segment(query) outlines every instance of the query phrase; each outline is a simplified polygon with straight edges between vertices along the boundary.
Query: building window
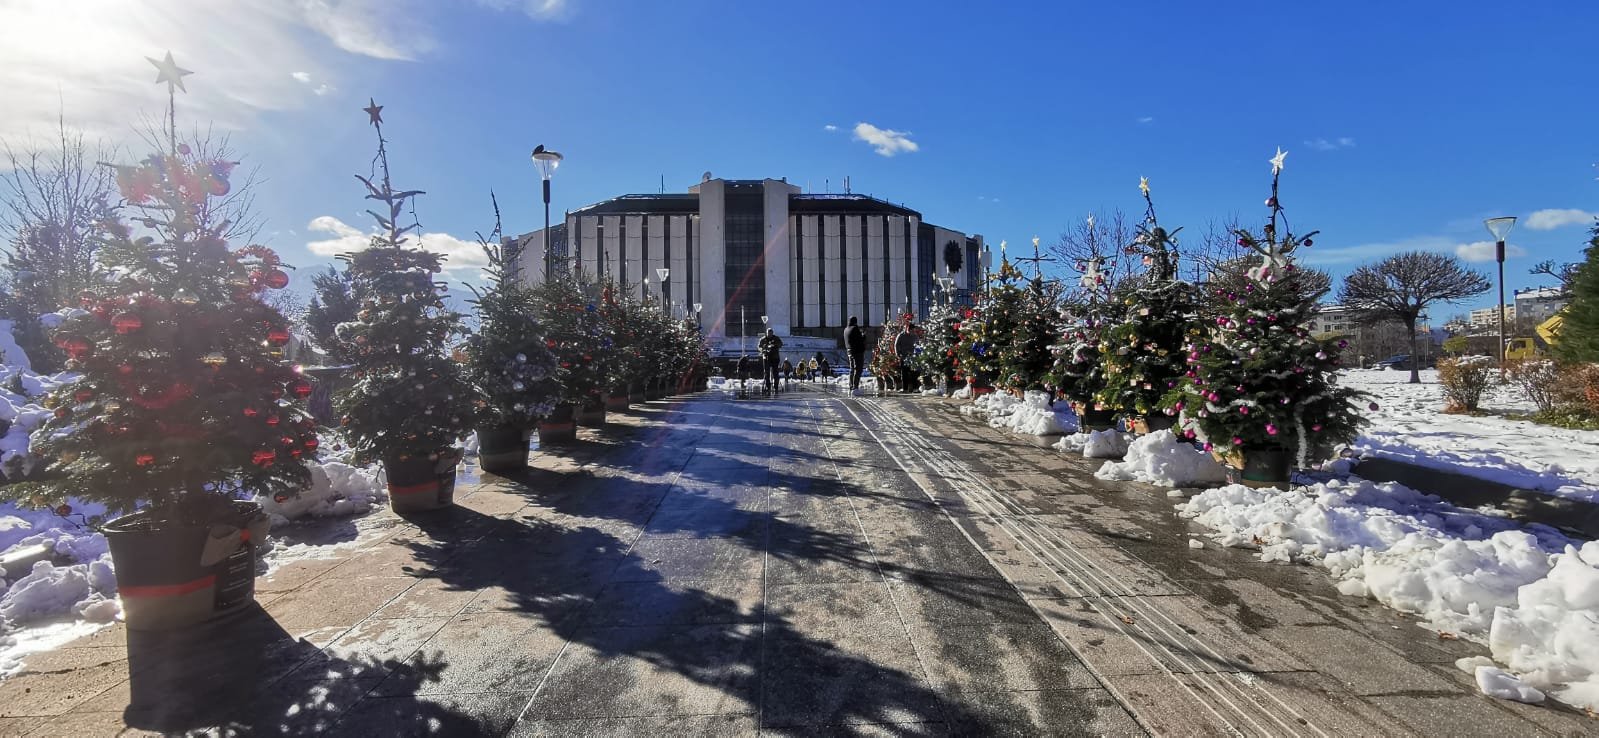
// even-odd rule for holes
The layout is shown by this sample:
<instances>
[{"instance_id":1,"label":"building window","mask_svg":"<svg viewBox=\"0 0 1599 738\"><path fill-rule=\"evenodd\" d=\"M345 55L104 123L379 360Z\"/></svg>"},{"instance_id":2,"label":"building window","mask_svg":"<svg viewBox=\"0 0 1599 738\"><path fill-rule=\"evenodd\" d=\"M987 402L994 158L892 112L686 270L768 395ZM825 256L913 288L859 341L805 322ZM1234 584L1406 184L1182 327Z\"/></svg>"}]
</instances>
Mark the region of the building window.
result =
<instances>
[{"instance_id":1,"label":"building window","mask_svg":"<svg viewBox=\"0 0 1599 738\"><path fill-rule=\"evenodd\" d=\"M915 276L918 287L919 298L917 307L919 319L926 319L930 312L933 297L935 272L937 265L935 258L936 247L934 228L922 223L917 229L917 258L915 262Z\"/></svg>"},{"instance_id":2,"label":"building window","mask_svg":"<svg viewBox=\"0 0 1599 738\"><path fill-rule=\"evenodd\" d=\"M764 200L759 190L754 193L727 193L724 231L726 260L725 277L726 331L728 336L755 335L762 331L761 315L765 313L766 295L764 260ZM742 324L739 317L741 306L743 310Z\"/></svg>"}]
</instances>

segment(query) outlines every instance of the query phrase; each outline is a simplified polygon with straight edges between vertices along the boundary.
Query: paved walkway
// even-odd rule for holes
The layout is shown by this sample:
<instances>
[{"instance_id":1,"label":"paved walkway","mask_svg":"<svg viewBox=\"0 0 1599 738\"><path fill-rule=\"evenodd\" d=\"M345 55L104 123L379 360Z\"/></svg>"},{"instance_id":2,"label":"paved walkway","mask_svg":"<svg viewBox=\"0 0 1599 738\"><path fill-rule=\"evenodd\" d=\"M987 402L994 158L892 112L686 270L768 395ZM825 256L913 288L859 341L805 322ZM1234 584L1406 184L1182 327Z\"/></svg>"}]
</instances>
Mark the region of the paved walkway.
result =
<instances>
[{"instance_id":1,"label":"paved walkway","mask_svg":"<svg viewBox=\"0 0 1599 738\"><path fill-rule=\"evenodd\" d=\"M566 450L535 454L534 467L517 479L465 480L457 509L407 521L386 513L308 528L304 535L349 537L329 558L286 564L260 583L261 610L181 634L129 634L119 627L28 662L28 672L0 684L0 735L87 735L200 731L261 735L622 735L889 734L893 735L1392 734L1582 734L1596 724L1573 714L1486 700L1448 662L1481 649L1427 634L1394 613L1337 595L1323 575L1307 568L1258 564L1246 552L1187 549L1186 530L1161 489L1093 480L1090 465L991 431L937 400L848 398L810 388L778 398L736 402L714 393L634 410Z\"/></svg>"}]
</instances>

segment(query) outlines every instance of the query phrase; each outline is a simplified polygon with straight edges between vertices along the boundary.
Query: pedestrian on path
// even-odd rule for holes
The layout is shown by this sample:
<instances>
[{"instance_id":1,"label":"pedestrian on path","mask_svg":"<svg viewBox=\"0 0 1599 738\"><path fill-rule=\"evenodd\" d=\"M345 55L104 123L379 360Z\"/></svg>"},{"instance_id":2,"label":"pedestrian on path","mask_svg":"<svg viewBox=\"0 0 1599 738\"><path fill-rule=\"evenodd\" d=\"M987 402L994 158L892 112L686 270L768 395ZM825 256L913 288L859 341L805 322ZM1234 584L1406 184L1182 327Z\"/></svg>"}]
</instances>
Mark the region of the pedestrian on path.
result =
<instances>
[{"instance_id":1,"label":"pedestrian on path","mask_svg":"<svg viewBox=\"0 0 1599 738\"><path fill-rule=\"evenodd\" d=\"M747 379L750 368L750 358L746 355L740 357L737 363L737 371L739 383L738 392L738 396L742 398L747 396L746 388L745 384Z\"/></svg>"},{"instance_id":2,"label":"pedestrian on path","mask_svg":"<svg viewBox=\"0 0 1599 738\"><path fill-rule=\"evenodd\" d=\"M895 338L893 346L895 355L898 359L900 391L906 393L911 392L916 373L912 367L911 359L915 351L916 337L912 330L912 325L906 324Z\"/></svg>"},{"instance_id":3,"label":"pedestrian on path","mask_svg":"<svg viewBox=\"0 0 1599 738\"><path fill-rule=\"evenodd\" d=\"M779 389L779 369L781 358L780 353L783 342L775 333L775 329L768 328L765 334L760 340L757 347L763 361L763 385L768 393Z\"/></svg>"},{"instance_id":4,"label":"pedestrian on path","mask_svg":"<svg viewBox=\"0 0 1599 738\"><path fill-rule=\"evenodd\" d=\"M844 332L844 340L849 358L850 370L849 389L858 391L863 370L867 343L865 334L859 325L857 317L851 316L848 320L848 325Z\"/></svg>"},{"instance_id":5,"label":"pedestrian on path","mask_svg":"<svg viewBox=\"0 0 1599 738\"><path fill-rule=\"evenodd\" d=\"M794 372L794 367L789 358L784 358L782 364L782 372L785 386L789 385L793 378Z\"/></svg>"}]
</instances>

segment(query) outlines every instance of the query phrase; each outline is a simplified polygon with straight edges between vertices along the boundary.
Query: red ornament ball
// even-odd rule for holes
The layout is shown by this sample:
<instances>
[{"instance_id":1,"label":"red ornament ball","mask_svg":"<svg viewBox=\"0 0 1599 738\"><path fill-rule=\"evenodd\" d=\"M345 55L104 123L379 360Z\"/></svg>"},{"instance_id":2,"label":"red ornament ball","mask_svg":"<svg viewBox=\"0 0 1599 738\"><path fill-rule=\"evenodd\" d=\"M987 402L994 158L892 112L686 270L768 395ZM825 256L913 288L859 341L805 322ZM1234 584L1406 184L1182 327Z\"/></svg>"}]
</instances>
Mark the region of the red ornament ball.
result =
<instances>
[{"instance_id":1,"label":"red ornament ball","mask_svg":"<svg viewBox=\"0 0 1599 738\"><path fill-rule=\"evenodd\" d=\"M270 427L274 427L280 424L280 416L274 412L265 417L265 423Z\"/></svg>"},{"instance_id":2,"label":"red ornament ball","mask_svg":"<svg viewBox=\"0 0 1599 738\"><path fill-rule=\"evenodd\" d=\"M313 393L313 387L311 383L304 379L298 379L289 383L287 386L288 391L296 397L302 399L308 398Z\"/></svg>"},{"instance_id":3,"label":"red ornament ball","mask_svg":"<svg viewBox=\"0 0 1599 738\"><path fill-rule=\"evenodd\" d=\"M121 313L114 317L112 321L113 327L118 334L125 335L140 330L143 325L142 319L137 315L130 313Z\"/></svg>"},{"instance_id":4,"label":"red ornament ball","mask_svg":"<svg viewBox=\"0 0 1599 738\"><path fill-rule=\"evenodd\" d=\"M276 452L270 449L263 448L257 450L252 453L252 463L258 466L265 467L272 465L275 461L277 456Z\"/></svg>"},{"instance_id":5,"label":"red ornament ball","mask_svg":"<svg viewBox=\"0 0 1599 738\"><path fill-rule=\"evenodd\" d=\"M70 416L70 412L67 407L57 407L54 411L54 417L58 419L64 419Z\"/></svg>"},{"instance_id":6,"label":"red ornament ball","mask_svg":"<svg viewBox=\"0 0 1599 738\"><path fill-rule=\"evenodd\" d=\"M259 414L259 410L257 408L250 406L245 406L242 411L244 416L251 418L255 417Z\"/></svg>"},{"instance_id":7,"label":"red ornament ball","mask_svg":"<svg viewBox=\"0 0 1599 738\"><path fill-rule=\"evenodd\" d=\"M319 441L314 435L305 439L302 443L305 450L310 451L315 451L319 446Z\"/></svg>"},{"instance_id":8,"label":"red ornament ball","mask_svg":"<svg viewBox=\"0 0 1599 738\"><path fill-rule=\"evenodd\" d=\"M273 289L284 289L289 283L289 278L287 274L281 270L277 269L273 269L266 272L262 280L265 285Z\"/></svg>"},{"instance_id":9,"label":"red ornament ball","mask_svg":"<svg viewBox=\"0 0 1599 738\"><path fill-rule=\"evenodd\" d=\"M286 329L280 328L272 328L267 334L267 340L271 345L278 346L282 346L288 343L291 337L290 333Z\"/></svg>"},{"instance_id":10,"label":"red ornament ball","mask_svg":"<svg viewBox=\"0 0 1599 738\"><path fill-rule=\"evenodd\" d=\"M140 454L135 457L135 464L141 467L148 466L154 463L156 459L154 455L146 453L144 454Z\"/></svg>"}]
</instances>

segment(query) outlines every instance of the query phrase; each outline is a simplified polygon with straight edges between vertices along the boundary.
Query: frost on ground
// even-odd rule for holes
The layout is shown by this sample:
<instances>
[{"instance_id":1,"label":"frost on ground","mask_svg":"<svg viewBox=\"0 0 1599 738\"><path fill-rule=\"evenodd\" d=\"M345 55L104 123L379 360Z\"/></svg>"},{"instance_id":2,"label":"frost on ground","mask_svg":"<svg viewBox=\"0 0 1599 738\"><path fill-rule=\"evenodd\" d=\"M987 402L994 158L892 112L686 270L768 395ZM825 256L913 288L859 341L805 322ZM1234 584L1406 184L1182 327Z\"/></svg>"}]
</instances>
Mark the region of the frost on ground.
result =
<instances>
[{"instance_id":1,"label":"frost on ground","mask_svg":"<svg viewBox=\"0 0 1599 738\"><path fill-rule=\"evenodd\" d=\"M1599 542L1579 543L1552 529L1535 525L1524 528L1509 519L1456 507L1398 484L1331 481L1289 491L1252 489L1239 484L1208 490L1176 506L1180 514L1216 531L1212 538L1225 546L1258 547L1262 561L1299 561L1327 569L1343 594L1370 597L1396 609L1422 616L1425 627L1485 644L1515 683L1473 668L1485 693L1530 697L1527 687L1580 707L1599 710Z\"/></svg>"},{"instance_id":2,"label":"frost on ground","mask_svg":"<svg viewBox=\"0 0 1599 738\"><path fill-rule=\"evenodd\" d=\"M1107 480L1136 481L1171 487L1181 487L1216 484L1226 480L1226 470L1208 454L1181 440L1171 430L1162 430L1139 437L1129 445L1122 461L1107 462L1095 473L1096 477Z\"/></svg>"},{"instance_id":3,"label":"frost on ground","mask_svg":"<svg viewBox=\"0 0 1599 738\"><path fill-rule=\"evenodd\" d=\"M965 415L986 417L988 426L1024 435L1043 436L1059 435L1077 430L1078 424L1076 416L1065 403L1050 404L1048 394L1041 391L1027 391L1022 399L1007 393L995 392L979 396L972 404L961 407L960 411Z\"/></svg>"},{"instance_id":4,"label":"frost on ground","mask_svg":"<svg viewBox=\"0 0 1599 738\"><path fill-rule=\"evenodd\" d=\"M1570 430L1496 416L1447 415L1441 412L1445 404L1435 369L1421 372L1422 384L1407 384L1409 372L1380 370L1347 370L1339 377L1342 384L1373 394L1379 409L1366 415L1373 421L1352 446L1363 455L1387 458L1568 498L1599 502L1599 431ZM1509 387L1497 387L1484 398L1483 408L1498 412L1532 412L1533 406Z\"/></svg>"}]
</instances>

